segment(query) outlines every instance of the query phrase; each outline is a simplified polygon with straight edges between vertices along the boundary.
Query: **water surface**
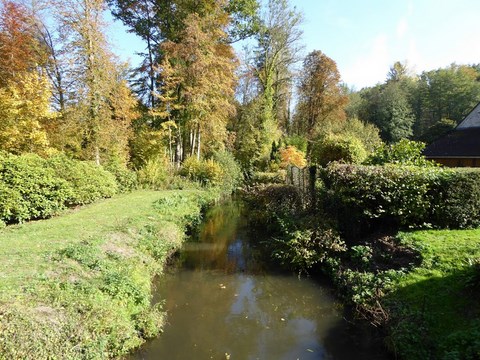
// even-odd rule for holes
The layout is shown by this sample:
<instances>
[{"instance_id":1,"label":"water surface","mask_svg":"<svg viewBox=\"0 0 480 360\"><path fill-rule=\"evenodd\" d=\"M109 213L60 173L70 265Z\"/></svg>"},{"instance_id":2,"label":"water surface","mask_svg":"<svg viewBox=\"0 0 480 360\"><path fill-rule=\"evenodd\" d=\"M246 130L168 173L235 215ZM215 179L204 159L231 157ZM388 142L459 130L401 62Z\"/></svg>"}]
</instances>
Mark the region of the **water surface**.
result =
<instances>
[{"instance_id":1,"label":"water surface","mask_svg":"<svg viewBox=\"0 0 480 360\"><path fill-rule=\"evenodd\" d=\"M269 269L261 259L255 245L260 241L267 240L258 235L251 235L240 203L232 201L226 204L214 207L208 212L196 238L186 244L175 265L156 285L155 301L162 301L168 314L168 320L163 335L149 342L131 358L136 359L286 359L387 359L379 341L370 332L360 330L344 319L344 311L341 305L334 297L330 289L309 278L299 278L294 274L279 273Z\"/></svg>"}]
</instances>

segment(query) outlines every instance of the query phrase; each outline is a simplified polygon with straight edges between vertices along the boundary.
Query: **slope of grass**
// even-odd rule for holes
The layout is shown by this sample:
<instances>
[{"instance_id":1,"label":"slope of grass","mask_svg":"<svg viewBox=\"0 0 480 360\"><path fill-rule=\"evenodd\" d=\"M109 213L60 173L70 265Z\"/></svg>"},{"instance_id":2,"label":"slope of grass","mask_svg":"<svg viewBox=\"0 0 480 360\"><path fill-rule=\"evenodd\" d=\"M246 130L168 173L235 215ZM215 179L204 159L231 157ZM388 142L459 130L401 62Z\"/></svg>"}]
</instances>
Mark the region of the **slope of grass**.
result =
<instances>
[{"instance_id":1,"label":"slope of grass","mask_svg":"<svg viewBox=\"0 0 480 360\"><path fill-rule=\"evenodd\" d=\"M421 265L399 279L396 289L385 300L393 318L392 327L392 342L394 349L403 359L480 359L480 304L478 300L480 293L480 268L476 264L480 258L480 229L474 230L442 230L420 231L400 234L402 241L417 249L422 257Z\"/></svg>"},{"instance_id":2,"label":"slope of grass","mask_svg":"<svg viewBox=\"0 0 480 360\"><path fill-rule=\"evenodd\" d=\"M161 327L164 316L160 309L150 304L152 278L160 273L168 255L180 246L186 227L199 219L202 206L213 199L213 195L203 191L138 191L74 210L55 218L6 228L0 231L0 359L81 358L96 359L119 356L138 346L147 338L156 335Z\"/></svg>"}]
</instances>

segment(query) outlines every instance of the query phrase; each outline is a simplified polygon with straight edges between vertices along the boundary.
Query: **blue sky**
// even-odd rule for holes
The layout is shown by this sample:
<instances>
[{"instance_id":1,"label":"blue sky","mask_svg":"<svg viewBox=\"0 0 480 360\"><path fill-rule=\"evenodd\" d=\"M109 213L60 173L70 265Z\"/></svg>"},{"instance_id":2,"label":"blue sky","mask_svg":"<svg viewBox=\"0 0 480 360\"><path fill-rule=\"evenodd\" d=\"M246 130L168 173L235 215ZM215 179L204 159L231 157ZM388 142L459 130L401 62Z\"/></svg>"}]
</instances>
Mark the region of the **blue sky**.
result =
<instances>
[{"instance_id":1,"label":"blue sky","mask_svg":"<svg viewBox=\"0 0 480 360\"><path fill-rule=\"evenodd\" d=\"M343 81L357 89L384 81L391 65L396 61L406 61L414 73L446 66L454 62L458 64L480 63L480 0L298 0L291 0L291 4L304 14L304 32L305 54L313 50L320 50L337 62ZM134 35L125 35L120 23L114 22L111 34L111 39L115 51L125 59L130 56L133 62L137 61L132 53L139 49L141 45Z\"/></svg>"}]
</instances>

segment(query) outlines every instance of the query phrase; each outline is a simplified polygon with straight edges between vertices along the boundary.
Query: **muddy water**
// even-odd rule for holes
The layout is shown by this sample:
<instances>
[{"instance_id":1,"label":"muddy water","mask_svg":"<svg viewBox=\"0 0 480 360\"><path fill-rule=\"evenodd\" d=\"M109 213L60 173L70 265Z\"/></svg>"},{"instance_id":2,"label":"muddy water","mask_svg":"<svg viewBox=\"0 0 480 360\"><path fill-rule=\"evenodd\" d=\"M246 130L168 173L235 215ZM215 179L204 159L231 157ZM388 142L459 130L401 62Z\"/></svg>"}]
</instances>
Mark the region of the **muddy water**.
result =
<instances>
[{"instance_id":1,"label":"muddy water","mask_svg":"<svg viewBox=\"0 0 480 360\"><path fill-rule=\"evenodd\" d=\"M252 235L247 232L248 227L239 202L230 203L212 208L198 232L198 237L187 244L170 273L158 282L155 301L162 301L168 314L167 324L162 335L146 344L132 359L273 359L387 359L378 340L367 332L357 329L344 319L344 311L329 289L308 278L299 278L293 274L281 274L268 269L259 257L254 245L259 239L251 239Z\"/></svg>"}]
</instances>

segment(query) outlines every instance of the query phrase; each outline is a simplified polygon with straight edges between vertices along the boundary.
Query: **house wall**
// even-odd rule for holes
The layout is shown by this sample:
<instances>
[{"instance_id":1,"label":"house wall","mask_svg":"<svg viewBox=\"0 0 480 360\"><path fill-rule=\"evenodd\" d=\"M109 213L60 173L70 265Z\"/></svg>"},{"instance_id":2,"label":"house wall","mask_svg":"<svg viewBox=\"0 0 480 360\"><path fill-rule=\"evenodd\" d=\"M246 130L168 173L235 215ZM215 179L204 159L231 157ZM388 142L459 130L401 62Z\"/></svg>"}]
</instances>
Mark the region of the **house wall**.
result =
<instances>
[{"instance_id":1,"label":"house wall","mask_svg":"<svg viewBox=\"0 0 480 360\"><path fill-rule=\"evenodd\" d=\"M434 158L432 159L428 159L439 163L447 167L480 167L480 159L474 158Z\"/></svg>"}]
</instances>

